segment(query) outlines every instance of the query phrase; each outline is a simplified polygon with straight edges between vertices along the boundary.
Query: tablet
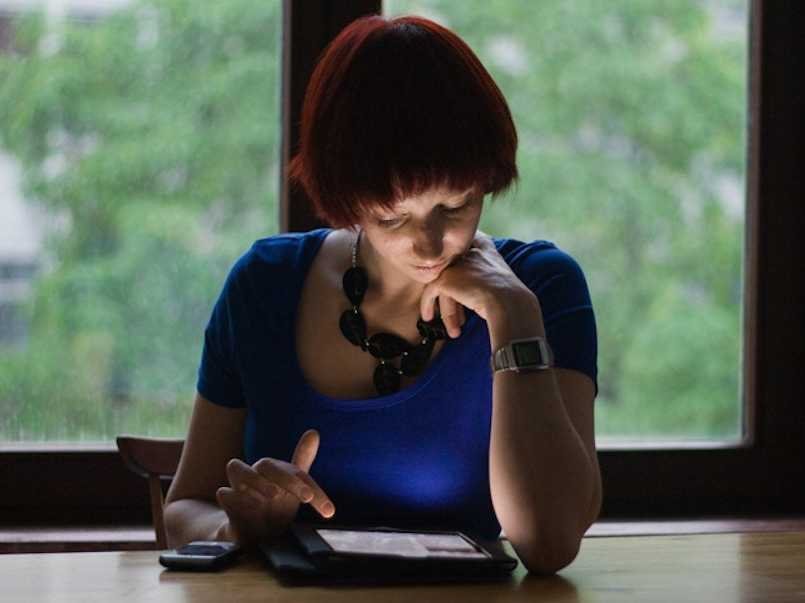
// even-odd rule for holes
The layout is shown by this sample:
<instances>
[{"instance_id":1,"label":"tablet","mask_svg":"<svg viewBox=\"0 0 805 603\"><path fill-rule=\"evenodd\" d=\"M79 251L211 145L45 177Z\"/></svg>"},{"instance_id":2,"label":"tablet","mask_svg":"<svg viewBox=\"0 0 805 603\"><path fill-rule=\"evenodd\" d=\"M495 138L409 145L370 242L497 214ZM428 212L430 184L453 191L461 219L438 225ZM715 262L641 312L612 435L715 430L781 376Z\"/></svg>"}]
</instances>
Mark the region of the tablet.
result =
<instances>
[{"instance_id":1,"label":"tablet","mask_svg":"<svg viewBox=\"0 0 805 603\"><path fill-rule=\"evenodd\" d=\"M517 565L517 559L507 554L499 541L483 540L461 531L380 527L339 526L330 524L293 523L283 539L270 545L261 545L261 550L282 579L293 580L318 578L331 582L363 583L473 581L508 578Z\"/></svg>"},{"instance_id":2,"label":"tablet","mask_svg":"<svg viewBox=\"0 0 805 603\"><path fill-rule=\"evenodd\" d=\"M392 531L379 529L371 530L312 528L312 534L306 535L307 539L317 535L335 554L349 555L392 556L407 558L440 558L487 559L492 557L483 547L459 532L431 533Z\"/></svg>"}]
</instances>

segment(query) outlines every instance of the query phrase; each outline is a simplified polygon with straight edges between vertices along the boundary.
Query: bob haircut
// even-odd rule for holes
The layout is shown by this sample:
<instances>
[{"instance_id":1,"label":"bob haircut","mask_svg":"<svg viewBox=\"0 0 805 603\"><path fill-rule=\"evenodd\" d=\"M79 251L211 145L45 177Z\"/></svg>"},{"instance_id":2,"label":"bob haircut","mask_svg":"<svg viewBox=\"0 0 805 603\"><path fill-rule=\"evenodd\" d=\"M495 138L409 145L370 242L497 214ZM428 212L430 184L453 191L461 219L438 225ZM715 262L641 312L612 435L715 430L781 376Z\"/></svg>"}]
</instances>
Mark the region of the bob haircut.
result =
<instances>
[{"instance_id":1,"label":"bob haircut","mask_svg":"<svg viewBox=\"0 0 805 603\"><path fill-rule=\"evenodd\" d=\"M516 165L517 133L507 104L497 85L470 48L456 34L430 20L413 15L389 19L374 15L352 21L323 51L307 87L302 109L299 151L290 163L288 175L292 187L302 186L314 205L315 215L334 228L351 228L379 206L389 211L402 200L438 187L458 194L471 189L476 194L500 194L519 178Z\"/></svg>"}]
</instances>

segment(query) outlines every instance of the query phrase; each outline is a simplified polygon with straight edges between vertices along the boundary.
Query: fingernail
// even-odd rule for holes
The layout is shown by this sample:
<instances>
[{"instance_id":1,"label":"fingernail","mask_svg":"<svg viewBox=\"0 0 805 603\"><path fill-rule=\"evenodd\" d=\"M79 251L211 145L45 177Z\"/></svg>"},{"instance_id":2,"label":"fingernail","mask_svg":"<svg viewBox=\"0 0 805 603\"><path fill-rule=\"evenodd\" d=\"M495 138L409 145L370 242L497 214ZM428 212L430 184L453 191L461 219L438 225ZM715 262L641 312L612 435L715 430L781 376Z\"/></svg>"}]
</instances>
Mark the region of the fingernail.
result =
<instances>
[{"instance_id":1,"label":"fingernail","mask_svg":"<svg viewBox=\"0 0 805 603\"><path fill-rule=\"evenodd\" d=\"M306 487L302 487L300 493L301 491L302 498L304 502L308 502L312 499L314 495L312 490L310 488Z\"/></svg>"},{"instance_id":2,"label":"fingernail","mask_svg":"<svg viewBox=\"0 0 805 603\"><path fill-rule=\"evenodd\" d=\"M334 512L334 507L332 503L328 501L329 502L325 502L322 506L322 510L323 514L327 516L331 516Z\"/></svg>"}]
</instances>

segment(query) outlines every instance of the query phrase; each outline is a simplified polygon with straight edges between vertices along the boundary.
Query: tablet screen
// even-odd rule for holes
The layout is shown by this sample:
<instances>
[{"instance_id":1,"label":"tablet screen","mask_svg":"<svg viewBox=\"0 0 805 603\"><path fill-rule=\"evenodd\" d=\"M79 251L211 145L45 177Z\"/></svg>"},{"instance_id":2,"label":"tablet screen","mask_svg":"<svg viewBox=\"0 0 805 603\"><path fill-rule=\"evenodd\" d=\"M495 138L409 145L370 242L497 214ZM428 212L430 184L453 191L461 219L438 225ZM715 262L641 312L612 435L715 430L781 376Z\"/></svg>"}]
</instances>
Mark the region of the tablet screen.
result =
<instances>
[{"instance_id":1,"label":"tablet screen","mask_svg":"<svg viewBox=\"0 0 805 603\"><path fill-rule=\"evenodd\" d=\"M316 529L320 537L336 552L376 555L397 555L408 557L425 558L429 557L483 559L491 556L487 553L479 549L458 534L434 534L376 531L358 531L348 530Z\"/></svg>"}]
</instances>

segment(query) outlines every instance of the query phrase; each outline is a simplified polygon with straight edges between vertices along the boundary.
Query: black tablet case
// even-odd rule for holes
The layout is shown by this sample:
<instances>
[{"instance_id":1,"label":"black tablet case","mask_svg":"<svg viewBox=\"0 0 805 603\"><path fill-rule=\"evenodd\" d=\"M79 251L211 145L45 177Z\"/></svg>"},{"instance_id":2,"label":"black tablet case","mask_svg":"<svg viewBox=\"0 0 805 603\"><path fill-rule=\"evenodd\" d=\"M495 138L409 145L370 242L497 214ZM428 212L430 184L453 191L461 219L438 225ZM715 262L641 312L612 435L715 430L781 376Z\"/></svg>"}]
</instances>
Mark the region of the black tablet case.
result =
<instances>
[{"instance_id":1,"label":"black tablet case","mask_svg":"<svg viewBox=\"0 0 805 603\"><path fill-rule=\"evenodd\" d=\"M493 559L456 561L450 559L428 560L386 557L331 557L326 563L319 565L307 554L292 529L287 532L273 543L260 545L261 551L281 582L290 585L317 584L384 584L407 583L470 582L484 582L510 579L512 572L519 562L505 552L500 541L491 541L467 535L493 554ZM377 530L389 530L394 528L381 528Z\"/></svg>"}]
</instances>

